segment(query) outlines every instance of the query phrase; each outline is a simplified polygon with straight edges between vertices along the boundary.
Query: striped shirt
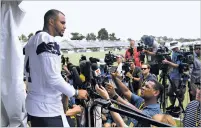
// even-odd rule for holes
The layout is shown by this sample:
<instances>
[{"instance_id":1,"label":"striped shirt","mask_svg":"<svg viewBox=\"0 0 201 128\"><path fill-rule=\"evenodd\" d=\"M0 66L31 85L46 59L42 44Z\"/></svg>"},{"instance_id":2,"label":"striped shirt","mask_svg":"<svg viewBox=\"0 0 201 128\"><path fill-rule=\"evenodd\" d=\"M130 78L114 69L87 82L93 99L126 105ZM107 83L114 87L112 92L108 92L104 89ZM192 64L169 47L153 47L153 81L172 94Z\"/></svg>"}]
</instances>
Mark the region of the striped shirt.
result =
<instances>
[{"instance_id":1,"label":"striped shirt","mask_svg":"<svg viewBox=\"0 0 201 128\"><path fill-rule=\"evenodd\" d=\"M193 101L191 101L186 108L183 122L185 128L186 127L201 127L201 122L200 124L201 119L200 104L200 102L195 100Z\"/></svg>"}]
</instances>

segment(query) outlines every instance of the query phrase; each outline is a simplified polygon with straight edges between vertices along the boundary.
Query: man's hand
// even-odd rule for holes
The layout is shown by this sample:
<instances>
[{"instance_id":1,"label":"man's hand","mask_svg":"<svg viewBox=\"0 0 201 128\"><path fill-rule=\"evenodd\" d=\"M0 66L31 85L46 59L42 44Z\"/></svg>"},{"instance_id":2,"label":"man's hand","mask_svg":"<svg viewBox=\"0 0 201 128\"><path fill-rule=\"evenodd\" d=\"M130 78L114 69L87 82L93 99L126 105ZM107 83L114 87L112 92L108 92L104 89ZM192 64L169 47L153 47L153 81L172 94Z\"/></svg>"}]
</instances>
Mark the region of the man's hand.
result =
<instances>
[{"instance_id":1,"label":"man's hand","mask_svg":"<svg viewBox=\"0 0 201 128\"><path fill-rule=\"evenodd\" d=\"M68 69L66 65L63 65L63 69L66 71L68 71Z\"/></svg>"},{"instance_id":2,"label":"man's hand","mask_svg":"<svg viewBox=\"0 0 201 128\"><path fill-rule=\"evenodd\" d=\"M147 50L142 50L142 52L147 53L149 51Z\"/></svg>"},{"instance_id":3,"label":"man's hand","mask_svg":"<svg viewBox=\"0 0 201 128\"><path fill-rule=\"evenodd\" d=\"M100 86L96 85L95 88L98 94L103 98L107 100L109 99L109 95L105 88L103 86L99 87Z\"/></svg>"},{"instance_id":4,"label":"man's hand","mask_svg":"<svg viewBox=\"0 0 201 128\"><path fill-rule=\"evenodd\" d=\"M82 112L82 110L81 106L77 105L73 105L73 108L68 110L67 112L66 110L66 115L69 116L75 116L77 114Z\"/></svg>"},{"instance_id":5,"label":"man's hand","mask_svg":"<svg viewBox=\"0 0 201 128\"><path fill-rule=\"evenodd\" d=\"M127 72L126 75L128 77L131 79L133 78L132 74L129 72Z\"/></svg>"},{"instance_id":6,"label":"man's hand","mask_svg":"<svg viewBox=\"0 0 201 128\"><path fill-rule=\"evenodd\" d=\"M118 76L118 72L113 72L115 73L111 73L112 78L113 77L117 77Z\"/></svg>"},{"instance_id":7,"label":"man's hand","mask_svg":"<svg viewBox=\"0 0 201 128\"><path fill-rule=\"evenodd\" d=\"M87 91L82 89L80 89L79 91L78 89L78 94L77 98L80 99L87 99L88 95Z\"/></svg>"},{"instance_id":8,"label":"man's hand","mask_svg":"<svg viewBox=\"0 0 201 128\"><path fill-rule=\"evenodd\" d=\"M113 98L114 97L116 93L115 90L114 85L110 84L112 83L107 83L106 85L106 89L110 97Z\"/></svg>"},{"instance_id":9,"label":"man's hand","mask_svg":"<svg viewBox=\"0 0 201 128\"><path fill-rule=\"evenodd\" d=\"M164 64L168 64L169 61L166 59L165 59L161 62Z\"/></svg>"}]
</instances>

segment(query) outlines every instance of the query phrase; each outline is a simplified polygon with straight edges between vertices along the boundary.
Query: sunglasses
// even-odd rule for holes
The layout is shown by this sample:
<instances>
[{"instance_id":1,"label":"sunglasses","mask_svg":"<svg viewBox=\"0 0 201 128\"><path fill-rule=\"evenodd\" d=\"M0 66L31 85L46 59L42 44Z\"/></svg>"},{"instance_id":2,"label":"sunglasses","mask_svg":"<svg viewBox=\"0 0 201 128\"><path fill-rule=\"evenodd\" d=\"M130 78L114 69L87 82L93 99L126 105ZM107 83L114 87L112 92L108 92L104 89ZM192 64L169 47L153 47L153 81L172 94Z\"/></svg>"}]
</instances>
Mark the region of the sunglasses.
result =
<instances>
[{"instance_id":1,"label":"sunglasses","mask_svg":"<svg viewBox=\"0 0 201 128\"><path fill-rule=\"evenodd\" d=\"M141 68L142 70L146 70L148 68Z\"/></svg>"}]
</instances>

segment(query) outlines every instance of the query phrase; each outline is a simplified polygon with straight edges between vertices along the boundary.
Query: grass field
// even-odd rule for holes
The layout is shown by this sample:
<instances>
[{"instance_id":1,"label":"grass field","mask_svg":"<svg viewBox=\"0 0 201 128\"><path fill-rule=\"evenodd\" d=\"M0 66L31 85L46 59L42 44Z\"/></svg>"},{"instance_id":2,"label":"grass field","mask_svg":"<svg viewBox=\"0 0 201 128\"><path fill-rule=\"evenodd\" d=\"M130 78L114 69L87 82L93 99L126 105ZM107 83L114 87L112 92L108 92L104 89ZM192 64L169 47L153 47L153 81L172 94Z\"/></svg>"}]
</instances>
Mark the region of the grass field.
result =
<instances>
[{"instance_id":1,"label":"grass field","mask_svg":"<svg viewBox=\"0 0 201 128\"><path fill-rule=\"evenodd\" d=\"M74 64L74 65L78 65L79 64L79 60L81 57L81 55L83 55L87 57L88 60L89 57L100 58L98 59L106 57L105 56L105 54L109 53L107 52L84 52L82 53L73 53L67 54L69 53L64 53L64 57L69 57L70 62ZM121 50L123 51L115 51L111 53L118 54L123 54L124 55L125 54L125 50Z\"/></svg>"},{"instance_id":2,"label":"grass field","mask_svg":"<svg viewBox=\"0 0 201 128\"><path fill-rule=\"evenodd\" d=\"M79 64L79 60L81 56L81 55L85 55L87 58L88 59L90 57L100 58L104 58L106 53L109 53L107 52L87 52L89 53L84 52L86 53L71 53L73 54L64 53L65 58L66 57L69 57L70 62L74 64L74 65L78 65ZM184 109L185 109L187 105L190 101L189 97L188 88L186 88L185 98L183 103ZM121 50L123 51L113 51L112 53L116 54L120 54L124 55L125 54L125 50ZM183 125L179 122L181 121L175 121L177 122L177 126L181 126L180 127ZM167 106L171 105L169 101L169 99L167 105ZM177 100L176 105L178 105L178 101ZM182 116L183 118L183 115Z\"/></svg>"}]
</instances>

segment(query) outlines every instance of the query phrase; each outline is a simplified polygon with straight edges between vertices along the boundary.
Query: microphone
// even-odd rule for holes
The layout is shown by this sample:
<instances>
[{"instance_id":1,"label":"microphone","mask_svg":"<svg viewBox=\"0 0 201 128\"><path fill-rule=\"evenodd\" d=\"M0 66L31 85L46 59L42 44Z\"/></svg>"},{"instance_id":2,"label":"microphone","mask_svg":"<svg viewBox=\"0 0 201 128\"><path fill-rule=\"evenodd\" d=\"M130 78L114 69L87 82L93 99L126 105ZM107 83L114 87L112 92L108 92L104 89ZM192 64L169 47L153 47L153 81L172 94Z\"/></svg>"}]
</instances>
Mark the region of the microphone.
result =
<instances>
[{"instance_id":1,"label":"microphone","mask_svg":"<svg viewBox=\"0 0 201 128\"><path fill-rule=\"evenodd\" d=\"M81 87L83 83L82 82L80 78L79 74L76 68L77 67L73 67L72 69L73 77L72 75L73 83L74 87L77 89Z\"/></svg>"},{"instance_id":2,"label":"microphone","mask_svg":"<svg viewBox=\"0 0 201 128\"><path fill-rule=\"evenodd\" d=\"M93 71L93 75L96 77L100 76L101 75L101 71L96 63L93 63L91 67Z\"/></svg>"},{"instance_id":3,"label":"microphone","mask_svg":"<svg viewBox=\"0 0 201 128\"><path fill-rule=\"evenodd\" d=\"M92 79L93 79L92 71L91 66L91 62L87 61L86 60L85 73L86 81L90 82L91 80Z\"/></svg>"},{"instance_id":4,"label":"microphone","mask_svg":"<svg viewBox=\"0 0 201 128\"><path fill-rule=\"evenodd\" d=\"M81 61L80 64L80 71L85 77L86 82L90 82L91 80L92 79L93 79L92 71L91 66L91 62L89 61Z\"/></svg>"}]
</instances>

